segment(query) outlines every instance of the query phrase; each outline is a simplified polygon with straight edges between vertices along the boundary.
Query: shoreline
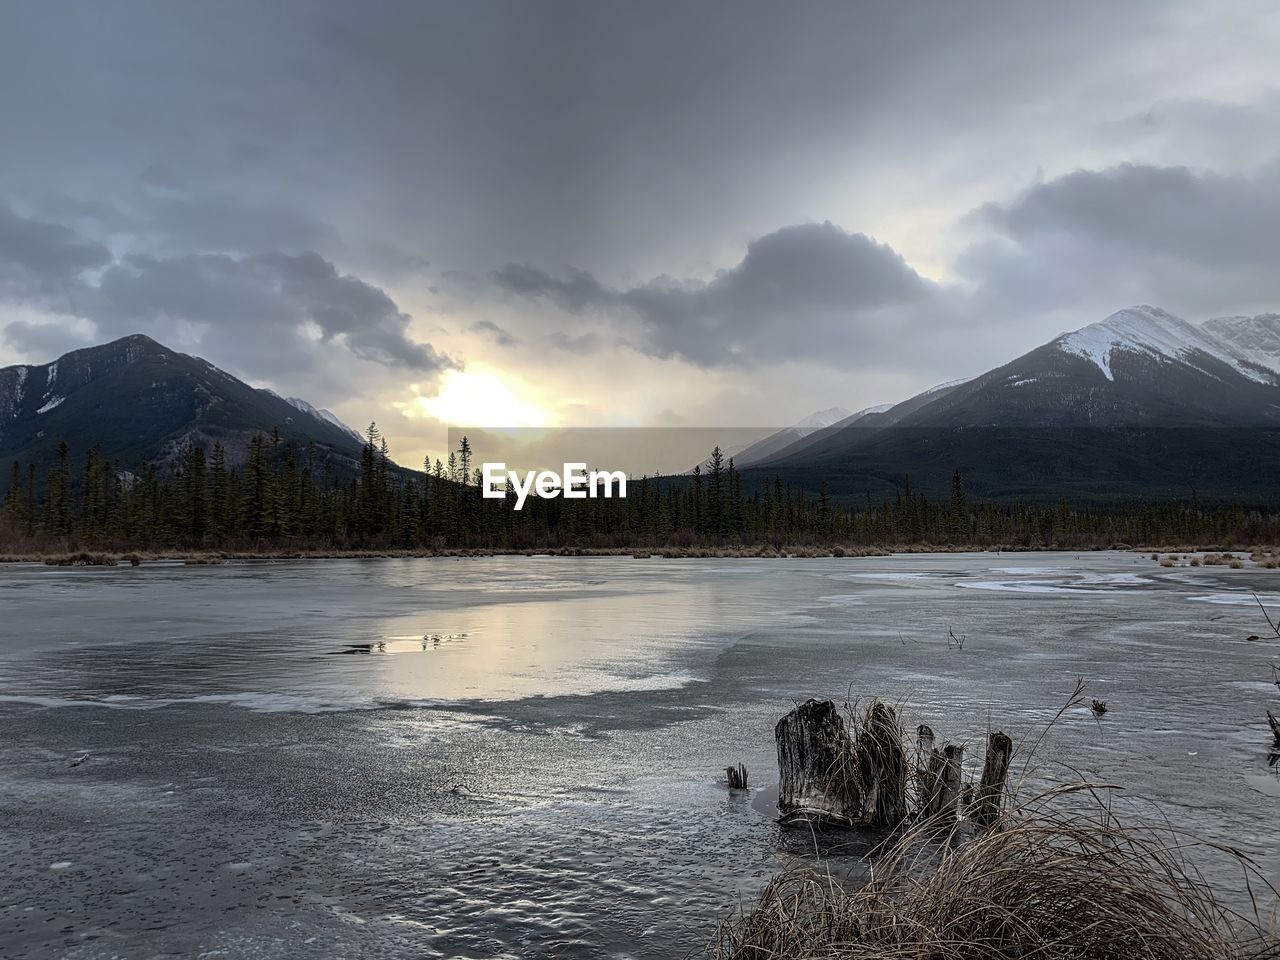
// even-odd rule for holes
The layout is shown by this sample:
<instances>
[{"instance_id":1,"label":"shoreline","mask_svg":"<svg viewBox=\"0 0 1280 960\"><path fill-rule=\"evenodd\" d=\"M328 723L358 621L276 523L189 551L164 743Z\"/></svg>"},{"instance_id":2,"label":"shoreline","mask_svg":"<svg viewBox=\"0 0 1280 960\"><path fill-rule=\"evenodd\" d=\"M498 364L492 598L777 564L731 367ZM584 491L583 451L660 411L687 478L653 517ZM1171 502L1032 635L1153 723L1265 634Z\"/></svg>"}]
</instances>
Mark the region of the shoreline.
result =
<instances>
[{"instance_id":1,"label":"shoreline","mask_svg":"<svg viewBox=\"0 0 1280 960\"><path fill-rule=\"evenodd\" d=\"M1268 546L1226 547L1216 544L1189 546L1139 546L1120 544L1081 547L1045 546L906 544L881 547L855 547L836 544L832 545L743 546L665 547L563 547L546 549L456 548L433 550L150 550L134 551L86 550L27 551L0 554L0 564L38 564L68 567L109 567L161 563L180 563L186 565L218 565L230 563L311 560L418 559L505 557L619 557L635 559L852 559L922 554L982 553L996 555L1019 553L1083 553L1116 552L1144 555L1166 567L1190 564L1192 559L1215 557L1204 565L1230 565L1231 561L1267 569L1280 568L1280 548Z\"/></svg>"}]
</instances>

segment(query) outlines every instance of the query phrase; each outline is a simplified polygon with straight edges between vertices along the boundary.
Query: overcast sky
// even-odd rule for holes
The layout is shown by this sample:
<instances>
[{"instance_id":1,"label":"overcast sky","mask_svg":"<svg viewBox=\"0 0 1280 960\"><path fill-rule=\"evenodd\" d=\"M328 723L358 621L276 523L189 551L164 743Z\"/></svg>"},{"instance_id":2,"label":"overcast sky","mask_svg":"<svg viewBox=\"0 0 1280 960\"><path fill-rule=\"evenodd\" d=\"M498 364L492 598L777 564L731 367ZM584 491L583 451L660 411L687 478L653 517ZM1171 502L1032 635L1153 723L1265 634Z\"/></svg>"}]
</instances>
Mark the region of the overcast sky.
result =
<instances>
[{"instance_id":1,"label":"overcast sky","mask_svg":"<svg viewBox=\"0 0 1280 960\"><path fill-rule=\"evenodd\" d=\"M403 463L441 452L440 420L503 425L783 425L819 408L895 401L939 381L974 374L1131 303L1151 302L1191 319L1280 309L1280 6L1273 2L1101 2L685 3L169 2L5 0L0 38L0 363L45 362L70 349L141 331L256 383L329 407L358 427L377 418Z\"/></svg>"}]
</instances>

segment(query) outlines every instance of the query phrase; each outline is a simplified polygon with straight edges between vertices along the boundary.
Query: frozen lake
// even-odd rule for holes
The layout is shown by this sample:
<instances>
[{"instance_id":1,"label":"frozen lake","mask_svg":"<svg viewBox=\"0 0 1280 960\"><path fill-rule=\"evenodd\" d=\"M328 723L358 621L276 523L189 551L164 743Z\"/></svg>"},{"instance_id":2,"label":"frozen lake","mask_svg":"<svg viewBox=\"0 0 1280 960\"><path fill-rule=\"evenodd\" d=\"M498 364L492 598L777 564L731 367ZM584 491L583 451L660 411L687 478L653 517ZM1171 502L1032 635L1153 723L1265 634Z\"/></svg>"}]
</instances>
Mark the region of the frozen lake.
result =
<instances>
[{"instance_id":1,"label":"frozen lake","mask_svg":"<svg viewBox=\"0 0 1280 960\"><path fill-rule=\"evenodd\" d=\"M1159 807L1175 825L1239 845L1280 880L1280 852L1274 842L1280 782L1268 767L1265 710L1280 701L1271 679L1280 645L1244 639L1267 631L1251 591L1280 612L1280 571L1160 566L1144 555L1098 554L922 555L859 559L727 560L516 558L296 562L99 569L0 566L0 956L13 957L565 957L672 958L696 950L714 922L786 863L813 856L811 840L777 829L762 798L729 793L718 781L728 763L745 762L758 789L775 781L772 726L795 700L814 695L901 699L944 735L980 737L989 723L1021 740L1049 720L1081 676L1110 709L1099 725L1086 709L1068 714L1045 749Z\"/></svg>"}]
</instances>

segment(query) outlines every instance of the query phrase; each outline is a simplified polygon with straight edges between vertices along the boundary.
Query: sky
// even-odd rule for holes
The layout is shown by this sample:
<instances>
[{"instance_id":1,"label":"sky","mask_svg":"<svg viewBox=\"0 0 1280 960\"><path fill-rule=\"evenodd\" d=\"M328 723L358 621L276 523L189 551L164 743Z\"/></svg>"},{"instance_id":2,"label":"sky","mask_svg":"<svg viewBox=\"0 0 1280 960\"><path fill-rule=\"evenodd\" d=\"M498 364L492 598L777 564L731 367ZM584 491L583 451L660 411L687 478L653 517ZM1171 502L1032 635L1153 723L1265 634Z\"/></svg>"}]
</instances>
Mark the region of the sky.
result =
<instances>
[{"instance_id":1,"label":"sky","mask_svg":"<svg viewBox=\"0 0 1280 960\"><path fill-rule=\"evenodd\" d=\"M199 3L6 0L0 42L0 364L49 361L65 351L137 332L206 359L255 384L329 408L358 429L376 419L403 464L444 453L445 427L780 426L832 405L852 409L905 398L937 382L974 375L1132 303L1153 303L1191 320L1280 310L1280 9L1275 2L838 2L332 2L317 0Z\"/></svg>"}]
</instances>

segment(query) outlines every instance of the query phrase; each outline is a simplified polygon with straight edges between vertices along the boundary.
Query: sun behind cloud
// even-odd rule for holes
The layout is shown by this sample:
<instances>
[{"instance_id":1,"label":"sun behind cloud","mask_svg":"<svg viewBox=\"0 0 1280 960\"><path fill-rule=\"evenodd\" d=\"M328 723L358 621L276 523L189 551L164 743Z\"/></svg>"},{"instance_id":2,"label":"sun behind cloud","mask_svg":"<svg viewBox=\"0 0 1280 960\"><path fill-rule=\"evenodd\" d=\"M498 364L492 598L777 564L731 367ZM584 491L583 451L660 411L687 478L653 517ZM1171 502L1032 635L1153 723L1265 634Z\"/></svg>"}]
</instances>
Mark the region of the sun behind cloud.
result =
<instances>
[{"instance_id":1,"label":"sun behind cloud","mask_svg":"<svg viewBox=\"0 0 1280 960\"><path fill-rule=\"evenodd\" d=\"M415 399L422 412L446 424L490 428L520 428L549 426L552 416L511 379L492 369L472 366L465 370L450 370L443 375L438 393L431 397L421 396Z\"/></svg>"}]
</instances>

